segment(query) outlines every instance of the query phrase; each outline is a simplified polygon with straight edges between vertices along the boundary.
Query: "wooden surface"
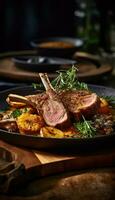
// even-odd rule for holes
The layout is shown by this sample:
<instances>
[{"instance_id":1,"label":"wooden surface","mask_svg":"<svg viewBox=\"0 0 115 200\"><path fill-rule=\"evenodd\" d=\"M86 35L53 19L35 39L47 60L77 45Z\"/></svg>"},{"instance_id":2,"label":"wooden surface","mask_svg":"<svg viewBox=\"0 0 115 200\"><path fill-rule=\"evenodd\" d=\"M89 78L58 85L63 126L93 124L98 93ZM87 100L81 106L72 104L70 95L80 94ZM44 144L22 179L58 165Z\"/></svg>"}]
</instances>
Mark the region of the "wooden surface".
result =
<instances>
[{"instance_id":1,"label":"wooden surface","mask_svg":"<svg viewBox=\"0 0 115 200\"><path fill-rule=\"evenodd\" d=\"M115 149L105 150L98 152L89 153L75 154L70 155L61 153L46 152L31 150L20 148L13 146L10 145L2 141L0 141L0 146L5 148L16 154L16 161L19 163L23 163L28 173L35 175L37 177L41 177L53 174L57 174L61 172L71 171L72 170L79 169L83 169L99 167L110 167L115 165Z\"/></svg>"},{"instance_id":2,"label":"wooden surface","mask_svg":"<svg viewBox=\"0 0 115 200\"><path fill-rule=\"evenodd\" d=\"M26 168L26 176L20 177L25 180L25 178L30 179L24 184L19 184L16 191L13 186L11 194L0 194L0 199L3 200L43 200L41 199L49 200L53 199L58 200L76 200L76 196L78 200L88 200L93 198L93 200L115 200L115 148L111 149L103 149L102 151L98 151L94 152L71 155L66 155L53 153L43 152L15 147L0 140L0 146L7 149L15 154L15 160L19 163L23 163Z\"/></svg>"},{"instance_id":3,"label":"wooden surface","mask_svg":"<svg viewBox=\"0 0 115 200\"><path fill-rule=\"evenodd\" d=\"M110 196L111 197L115 197L115 148L103 150L98 152L94 152L70 155L63 155L63 153L58 154L38 151L20 148L13 146L2 141L0 141L0 146L5 148L15 155L15 161L18 163L23 163L26 169L26 174L22 175L21 179L25 181L25 179L30 180L22 185L20 183L18 187L15 191L14 186L11 189L10 197L8 194L1 194L0 197L1 200L19 200L23 199L28 200L41 200L44 198L45 200L49 200L53 199L58 200L64 199L63 200L69 199L67 200L76 200L76 195L78 200L80 199L87 200L93 198L93 200L111 200Z\"/></svg>"},{"instance_id":4,"label":"wooden surface","mask_svg":"<svg viewBox=\"0 0 115 200\"><path fill-rule=\"evenodd\" d=\"M86 171L81 171L73 173L67 173L63 175L54 176L45 178L39 179L31 183L29 183L21 190L19 190L17 194L12 196L13 195L0 195L0 199L3 200L44 200L92 200L90 199L97 200L114 200L115 198L115 169L111 168L111 169L102 169Z\"/></svg>"},{"instance_id":5,"label":"wooden surface","mask_svg":"<svg viewBox=\"0 0 115 200\"><path fill-rule=\"evenodd\" d=\"M10 79L19 81L24 82L38 82L39 78L38 77L38 73L25 70L24 70L16 66L14 62L12 61L12 57L14 57L18 55L36 55L36 52L34 51L25 51L23 52L14 52L3 54L0 55L0 76L3 78L10 78ZM99 60L98 59L99 65L100 66L96 66L95 62L93 62L93 60L89 58L87 62L81 62L77 56L76 58L78 62L79 69L78 74L78 78L83 81L89 81L90 79L92 80L100 77L101 76L106 75L112 72L112 66L109 64L101 64ZM49 76L51 79L56 77L57 75L57 73L55 73L55 68L53 73L53 71L49 73ZM86 57L83 57L83 59L85 58L86 60ZM38 67L38 71L39 73L39 69ZM80 58L81 60L81 55ZM97 60L96 61L97 63ZM64 68L65 70L65 67ZM48 69L47 70L48 72Z\"/></svg>"}]
</instances>

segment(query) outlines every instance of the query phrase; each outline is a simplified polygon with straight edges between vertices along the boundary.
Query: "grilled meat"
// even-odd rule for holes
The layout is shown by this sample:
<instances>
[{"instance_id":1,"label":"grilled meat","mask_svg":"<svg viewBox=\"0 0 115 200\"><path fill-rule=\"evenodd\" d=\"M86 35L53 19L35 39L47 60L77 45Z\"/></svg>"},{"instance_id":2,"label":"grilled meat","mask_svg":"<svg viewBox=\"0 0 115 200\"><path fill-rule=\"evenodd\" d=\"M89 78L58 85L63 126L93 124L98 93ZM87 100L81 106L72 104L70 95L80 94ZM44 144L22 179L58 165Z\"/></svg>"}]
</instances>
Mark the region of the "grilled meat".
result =
<instances>
[{"instance_id":1,"label":"grilled meat","mask_svg":"<svg viewBox=\"0 0 115 200\"><path fill-rule=\"evenodd\" d=\"M69 115L76 117L74 118L79 119L81 115L84 115L85 117L89 117L96 113L99 109L100 105L100 100L96 93L91 93L90 91L82 90L74 91L62 91L57 93L53 92L49 93L52 94L52 97L48 95L48 92L46 92L34 95L29 95L25 97L24 101L24 103L26 98L27 104L29 104L35 108L36 108L39 114L39 112L42 113L42 115L45 111L46 115L45 113L46 117L48 114L48 118L50 118L49 112L50 114L52 113L52 114L54 113L50 110L52 112L50 113L49 110L50 107L51 109L51 104L52 106L53 112L55 107L55 113L62 115L63 111L63 107L65 111L65 109L71 114ZM14 98L17 95L13 95L12 97L11 93L8 98L9 99L11 99L11 96L13 101L18 100ZM53 115L54 121L55 120L57 120L56 115L57 114ZM58 105L59 103L57 105L57 99L60 104L59 108ZM23 97L22 100L20 97L20 101L23 101ZM50 102L49 100L50 98ZM9 102L10 104L10 101ZM47 122L48 124L48 121Z\"/></svg>"},{"instance_id":2,"label":"grilled meat","mask_svg":"<svg viewBox=\"0 0 115 200\"><path fill-rule=\"evenodd\" d=\"M29 95L25 97L22 97L18 95L10 94L7 99L7 102L12 105L13 101L15 106L15 101L17 102L21 102L30 106L34 107L37 111L38 113L42 115L47 125L52 126L56 126L64 124L64 123L69 121L68 113L70 114L69 117L73 116L74 117L78 120L83 114L85 117L89 117L97 113L97 111L100 106L100 98L97 96L98 95L87 90L75 90L71 91L71 90L60 91L56 92L52 86L47 75L48 74L39 73L40 77L46 90L46 92L34 95Z\"/></svg>"},{"instance_id":3,"label":"grilled meat","mask_svg":"<svg viewBox=\"0 0 115 200\"><path fill-rule=\"evenodd\" d=\"M98 96L94 93L92 93L86 90L80 90L76 91L62 91L58 92L58 97L62 102L66 109L67 110L73 115L78 119L82 114L87 117L88 115L88 117L94 114L95 114L98 109L100 105L100 100ZM45 103L47 98L47 93L46 95L45 93L40 96L39 94L27 96L27 99L35 103L37 103L38 107L42 107L40 106Z\"/></svg>"},{"instance_id":4,"label":"grilled meat","mask_svg":"<svg viewBox=\"0 0 115 200\"><path fill-rule=\"evenodd\" d=\"M67 111L66 110L63 104L59 98L53 87L52 87L48 78L47 74L39 73L41 74L39 74L44 86L46 90L46 95L47 93L48 97L43 103L42 108L42 114L45 121L47 125L55 127L55 126L64 124L69 120Z\"/></svg>"},{"instance_id":5,"label":"grilled meat","mask_svg":"<svg viewBox=\"0 0 115 200\"><path fill-rule=\"evenodd\" d=\"M64 91L59 94L60 98L65 106L69 111L72 115L73 114L76 119L77 119L81 116L79 115L83 115L87 117L88 117L94 114L95 114L98 109L97 109L100 105L100 100L98 96L94 93L89 92L89 91L84 90L81 90L77 91Z\"/></svg>"}]
</instances>

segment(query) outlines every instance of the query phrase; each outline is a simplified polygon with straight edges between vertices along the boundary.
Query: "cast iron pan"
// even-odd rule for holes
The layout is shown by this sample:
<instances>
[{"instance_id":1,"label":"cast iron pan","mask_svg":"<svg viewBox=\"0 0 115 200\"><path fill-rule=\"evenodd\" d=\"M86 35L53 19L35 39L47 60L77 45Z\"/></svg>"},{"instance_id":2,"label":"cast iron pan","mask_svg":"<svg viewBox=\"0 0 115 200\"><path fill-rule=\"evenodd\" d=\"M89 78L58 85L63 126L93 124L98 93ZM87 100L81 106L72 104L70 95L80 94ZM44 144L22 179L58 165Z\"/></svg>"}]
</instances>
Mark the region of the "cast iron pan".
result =
<instances>
[{"instance_id":1,"label":"cast iron pan","mask_svg":"<svg viewBox=\"0 0 115 200\"><path fill-rule=\"evenodd\" d=\"M79 151L88 150L86 151L91 151L94 149L105 148L103 147L107 148L111 147L115 145L115 133L111 134L112 135L99 136L92 138L77 139L73 138L65 138L61 139L55 138L46 138L38 137L34 136L22 135L18 133L12 133L0 129L0 139L12 144L15 145L32 148L33 149L40 149L44 150L45 149L52 150L56 150L56 149L70 152L75 150ZM37 91L30 86L26 86L24 87L16 88L4 91L0 93L0 110L3 109L5 109L7 107L6 98L7 97L9 93L13 93L23 95L33 94ZM90 88L98 94L102 96L102 95L111 96L115 96L115 89L102 86L90 85L89 84L89 88Z\"/></svg>"}]
</instances>

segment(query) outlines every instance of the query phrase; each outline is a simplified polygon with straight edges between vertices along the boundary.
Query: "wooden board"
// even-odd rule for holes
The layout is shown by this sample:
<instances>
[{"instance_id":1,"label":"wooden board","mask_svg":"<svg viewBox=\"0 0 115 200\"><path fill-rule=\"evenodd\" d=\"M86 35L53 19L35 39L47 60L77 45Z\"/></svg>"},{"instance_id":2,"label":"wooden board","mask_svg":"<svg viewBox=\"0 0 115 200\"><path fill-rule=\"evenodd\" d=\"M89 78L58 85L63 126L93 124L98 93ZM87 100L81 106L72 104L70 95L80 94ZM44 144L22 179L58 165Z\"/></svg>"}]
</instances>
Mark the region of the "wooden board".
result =
<instances>
[{"instance_id":1,"label":"wooden board","mask_svg":"<svg viewBox=\"0 0 115 200\"><path fill-rule=\"evenodd\" d=\"M16 162L24 164L25 167L27 172L27 175L33 176L40 177L46 176L52 174L74 170L78 169L78 170L90 168L105 167L110 167L115 165L115 149L108 150L99 152L77 154L77 153L73 155L63 155L63 153L58 153L46 152L31 150L16 147L6 143L2 141L0 141L0 146L3 147L16 154Z\"/></svg>"},{"instance_id":2,"label":"wooden board","mask_svg":"<svg viewBox=\"0 0 115 200\"><path fill-rule=\"evenodd\" d=\"M29 199L27 200L34 199L38 200L40 196L40 200L44 198L48 200L50 199L49 197L53 195L55 197L52 199L56 199L55 195L58 195L62 188L62 193L63 199L67 199L65 195L65 190L70 192L68 194L70 199L72 193L77 194L77 191L80 190L82 191L85 185L90 185L90 187L85 187L84 194L89 193L89 189L93 183L95 186L96 192L103 196L103 192L102 194L100 188L104 183L103 191L105 194L107 186L109 186L110 190L109 192L113 192L111 190L115 183L113 182L115 175L115 169L112 173L112 170L115 165L115 148L110 150L92 153L88 153L71 155L67 155L52 153L37 151L20 148L13 146L2 141L0 141L0 147L4 148L8 150L15 155L15 162L18 163L24 164L25 168L24 174L21 170L16 171L10 176L2 186L4 190L0 190L0 199L5 199L3 200L10 199ZM92 171L93 169L97 170L97 167L99 171ZM13 197L8 195L13 193ZM106 172L103 170L106 166ZM95 196L93 190L92 195ZM18 197L14 197L14 195L18 195ZM57 175L55 176L48 176L50 175ZM90 169L90 173L86 173L89 171ZM75 197L71 200L76 199ZM68 189L71 188L71 191ZM1 181L0 186L1 188Z\"/></svg>"}]
</instances>

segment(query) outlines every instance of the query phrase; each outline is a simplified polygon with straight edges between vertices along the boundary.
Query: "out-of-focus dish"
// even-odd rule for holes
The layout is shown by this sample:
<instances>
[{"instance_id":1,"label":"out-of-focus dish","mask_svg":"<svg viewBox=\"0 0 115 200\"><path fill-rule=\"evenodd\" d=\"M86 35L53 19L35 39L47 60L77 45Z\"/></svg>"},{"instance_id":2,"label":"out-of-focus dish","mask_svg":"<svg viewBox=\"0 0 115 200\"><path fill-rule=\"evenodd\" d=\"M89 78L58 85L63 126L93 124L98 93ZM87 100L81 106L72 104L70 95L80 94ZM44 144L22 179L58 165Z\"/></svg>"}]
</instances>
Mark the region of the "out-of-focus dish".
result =
<instances>
[{"instance_id":1,"label":"out-of-focus dish","mask_svg":"<svg viewBox=\"0 0 115 200\"><path fill-rule=\"evenodd\" d=\"M75 46L75 45L70 42L58 41L47 41L49 42L45 42L38 44L39 47L46 48L71 48Z\"/></svg>"},{"instance_id":2,"label":"out-of-focus dish","mask_svg":"<svg viewBox=\"0 0 115 200\"><path fill-rule=\"evenodd\" d=\"M35 51L20 51L18 52L9 52L0 54L0 76L5 79L4 80L8 78L8 79L20 82L30 82L28 83L34 82L38 82L39 80L38 74L31 71L28 71L24 69L22 69L15 64L12 59L14 57L20 57L27 56L31 57L33 56L37 56L37 52ZM105 79L106 76L107 80L113 70L113 66L111 64L107 63L106 64L101 62L101 59L98 59L98 61L90 61L90 59L87 60L83 58L85 57L80 58L79 56L75 56L74 60L76 60L79 67L78 75L78 79L81 81L84 81L92 83L97 83L99 79L101 85L103 82L103 77ZM57 72L53 72L53 71L48 74L49 78L51 78L52 79L57 77ZM64 66L64 65L60 68L63 69L68 69L69 67L68 65ZM104 82L105 85L105 81L104 80Z\"/></svg>"},{"instance_id":3,"label":"out-of-focus dish","mask_svg":"<svg viewBox=\"0 0 115 200\"><path fill-rule=\"evenodd\" d=\"M50 38L47 38L31 41L31 43L30 43L33 48L37 49L37 50L40 56L41 55L49 56L53 57L51 56L66 57L71 57L74 53L76 51L82 47L83 45L83 41L80 39L64 37L54 37Z\"/></svg>"},{"instance_id":4,"label":"out-of-focus dish","mask_svg":"<svg viewBox=\"0 0 115 200\"><path fill-rule=\"evenodd\" d=\"M69 59L57 58L53 57L37 56L17 56L19 57L12 58L12 60L16 65L18 67L22 69L31 71L40 72L46 72L58 70L64 65L65 67L65 65L69 65L71 66L76 64L78 62L75 60Z\"/></svg>"},{"instance_id":5,"label":"out-of-focus dish","mask_svg":"<svg viewBox=\"0 0 115 200\"><path fill-rule=\"evenodd\" d=\"M76 147L76 146L86 142L91 143L99 140L100 141L106 140L105 138L112 139L115 137L115 111L114 107L115 101L115 91L111 89L108 92L108 88L99 87L95 86L89 87L84 83L76 80L76 70L73 66L72 68L65 72L60 72L59 77L50 84L47 74L39 74L43 84L47 92L36 92L36 94L31 95L30 91L25 89L26 93L20 89L20 94L24 94L22 96L15 94L8 94L8 90L5 94L4 100L6 99L7 102L3 102L3 105L8 103L11 107L6 111L1 114L1 118L0 125L3 133L5 134L0 134L1 137L7 139L14 136L14 140L13 141L17 143L17 137L26 138L27 136L27 141L25 141L25 146L31 145L35 149L38 141L38 148L45 148L54 146L54 148L57 146L67 146L67 145ZM7 137L5 137L6 133L4 130L7 130Z\"/></svg>"}]
</instances>

